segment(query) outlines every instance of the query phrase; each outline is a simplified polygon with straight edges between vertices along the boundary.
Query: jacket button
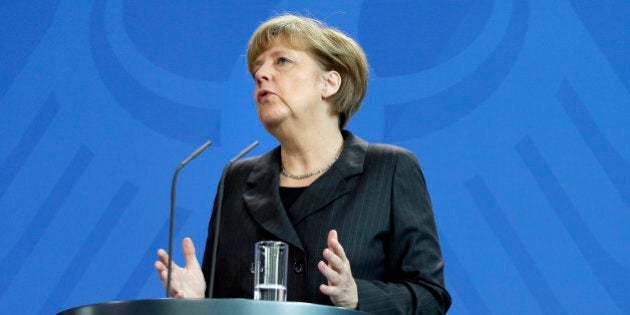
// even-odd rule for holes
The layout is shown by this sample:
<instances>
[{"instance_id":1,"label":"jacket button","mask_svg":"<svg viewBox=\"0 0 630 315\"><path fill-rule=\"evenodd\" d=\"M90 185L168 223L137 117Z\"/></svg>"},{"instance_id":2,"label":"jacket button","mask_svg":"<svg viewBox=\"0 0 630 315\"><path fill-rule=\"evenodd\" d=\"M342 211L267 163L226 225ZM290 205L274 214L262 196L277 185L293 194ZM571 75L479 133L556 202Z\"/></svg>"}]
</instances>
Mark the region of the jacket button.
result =
<instances>
[{"instance_id":1,"label":"jacket button","mask_svg":"<svg viewBox=\"0 0 630 315\"><path fill-rule=\"evenodd\" d=\"M293 267L293 271L298 274L299 274L303 273L304 269L304 263L300 261L295 261Z\"/></svg>"}]
</instances>

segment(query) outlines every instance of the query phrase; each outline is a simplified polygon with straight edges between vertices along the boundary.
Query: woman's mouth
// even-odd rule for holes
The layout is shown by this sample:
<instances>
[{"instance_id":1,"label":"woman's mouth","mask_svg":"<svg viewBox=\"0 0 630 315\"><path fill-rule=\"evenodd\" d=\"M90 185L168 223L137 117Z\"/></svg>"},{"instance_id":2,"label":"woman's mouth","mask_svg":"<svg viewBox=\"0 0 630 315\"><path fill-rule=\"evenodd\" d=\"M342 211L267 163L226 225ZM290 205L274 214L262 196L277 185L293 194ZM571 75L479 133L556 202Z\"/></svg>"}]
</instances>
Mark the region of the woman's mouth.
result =
<instances>
[{"instance_id":1,"label":"woman's mouth","mask_svg":"<svg viewBox=\"0 0 630 315\"><path fill-rule=\"evenodd\" d=\"M262 90L258 92L257 97L258 102L262 102L266 100L269 96L273 95L274 94L270 91L266 90Z\"/></svg>"}]
</instances>

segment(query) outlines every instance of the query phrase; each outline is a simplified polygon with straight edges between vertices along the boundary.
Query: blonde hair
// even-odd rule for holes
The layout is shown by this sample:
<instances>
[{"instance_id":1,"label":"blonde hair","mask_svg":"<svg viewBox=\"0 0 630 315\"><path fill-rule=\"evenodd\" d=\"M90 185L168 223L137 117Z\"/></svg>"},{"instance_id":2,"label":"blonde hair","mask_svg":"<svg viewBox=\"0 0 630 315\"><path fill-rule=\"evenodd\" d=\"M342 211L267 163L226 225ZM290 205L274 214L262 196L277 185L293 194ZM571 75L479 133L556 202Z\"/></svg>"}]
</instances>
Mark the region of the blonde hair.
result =
<instances>
[{"instance_id":1,"label":"blonde hair","mask_svg":"<svg viewBox=\"0 0 630 315\"><path fill-rule=\"evenodd\" d=\"M339 90L330 98L333 109L339 114L339 125L341 129L346 126L351 116L357 112L365 95L367 90L368 68L366 56L361 48L354 40L338 30L328 27L324 23L314 19L290 14L285 14L273 18L265 22L256 29L248 44L247 56L248 68L252 77L254 72L254 65L256 58L271 46L277 38L294 49L304 50L309 53L325 71L337 71L341 77L341 84Z\"/></svg>"}]
</instances>

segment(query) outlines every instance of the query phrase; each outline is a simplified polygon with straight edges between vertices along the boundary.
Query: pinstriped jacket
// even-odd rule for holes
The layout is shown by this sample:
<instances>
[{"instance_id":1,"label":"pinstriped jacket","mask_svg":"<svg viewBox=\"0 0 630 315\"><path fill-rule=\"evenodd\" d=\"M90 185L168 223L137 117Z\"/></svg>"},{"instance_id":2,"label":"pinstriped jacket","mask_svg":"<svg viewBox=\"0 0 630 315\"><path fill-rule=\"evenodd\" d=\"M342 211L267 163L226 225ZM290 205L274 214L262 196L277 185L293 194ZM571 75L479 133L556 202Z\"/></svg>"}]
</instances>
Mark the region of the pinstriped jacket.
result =
<instances>
[{"instance_id":1,"label":"pinstriped jacket","mask_svg":"<svg viewBox=\"0 0 630 315\"><path fill-rule=\"evenodd\" d=\"M424 178L416 158L411 152L391 145L371 144L344 130L345 146L339 158L332 167L305 190L291 207L292 219L288 216L279 195L280 152L279 147L261 156L247 159L233 164L226 177L215 279L214 297L233 298L253 298L253 277L254 243L260 240L280 240L289 244L288 300L330 305L330 298L319 291L319 285L327 282L316 266L327 244L327 233L336 228L341 243L351 264L351 269L358 288L360 310L382 314L445 314L452 300L445 288L443 278L443 262L431 204ZM211 249L215 227L214 218L210 221L203 264L203 270L208 283Z\"/></svg>"}]
</instances>

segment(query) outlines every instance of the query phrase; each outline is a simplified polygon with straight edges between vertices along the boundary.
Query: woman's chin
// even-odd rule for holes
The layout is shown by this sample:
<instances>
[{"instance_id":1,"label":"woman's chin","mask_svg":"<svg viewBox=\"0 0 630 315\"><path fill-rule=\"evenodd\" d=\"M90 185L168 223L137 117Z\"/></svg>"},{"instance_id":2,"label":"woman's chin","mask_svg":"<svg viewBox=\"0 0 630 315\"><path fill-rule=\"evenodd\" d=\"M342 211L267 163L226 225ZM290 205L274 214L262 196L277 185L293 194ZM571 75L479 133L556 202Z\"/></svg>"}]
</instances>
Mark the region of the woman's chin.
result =
<instances>
[{"instance_id":1,"label":"woman's chin","mask_svg":"<svg viewBox=\"0 0 630 315\"><path fill-rule=\"evenodd\" d=\"M259 119L263 126L269 131L275 129L279 126L286 120L288 114L279 112L275 111L277 112L272 112L264 113L261 115L259 115Z\"/></svg>"},{"instance_id":2,"label":"woman's chin","mask_svg":"<svg viewBox=\"0 0 630 315\"><path fill-rule=\"evenodd\" d=\"M271 117L267 117L265 118L260 118L261 123L266 130L272 134L275 129L276 131L285 119L280 117L276 117L270 118Z\"/></svg>"}]
</instances>

